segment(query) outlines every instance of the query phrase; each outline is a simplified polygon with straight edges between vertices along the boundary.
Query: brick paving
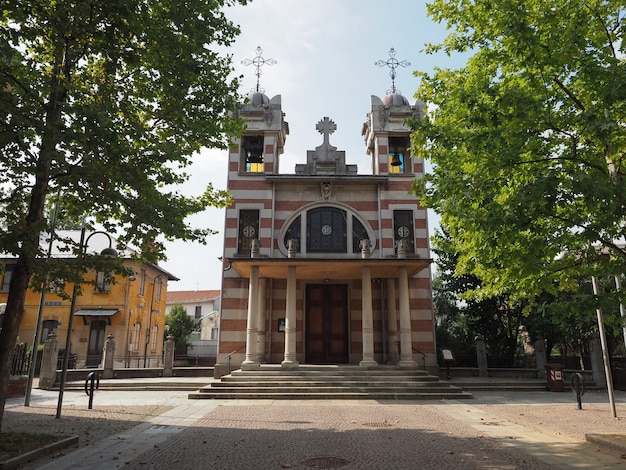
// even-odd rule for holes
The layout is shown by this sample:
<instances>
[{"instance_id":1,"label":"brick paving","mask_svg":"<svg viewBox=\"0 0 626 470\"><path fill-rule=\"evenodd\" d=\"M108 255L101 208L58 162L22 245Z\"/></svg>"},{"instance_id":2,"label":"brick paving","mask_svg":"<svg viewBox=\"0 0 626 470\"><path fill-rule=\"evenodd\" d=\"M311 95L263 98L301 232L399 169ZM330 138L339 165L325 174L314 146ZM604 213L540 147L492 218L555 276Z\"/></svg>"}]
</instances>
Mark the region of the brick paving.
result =
<instances>
[{"instance_id":1,"label":"brick paving","mask_svg":"<svg viewBox=\"0 0 626 470\"><path fill-rule=\"evenodd\" d=\"M191 428L185 430L124 466L123 470L176 468L181 470L202 468L221 469L297 469L316 468L367 469L549 469L551 466L533 457L489 439L469 426L465 425L426 405L334 405L302 403L298 406L274 404L270 406L221 406L202 418Z\"/></svg>"},{"instance_id":2,"label":"brick paving","mask_svg":"<svg viewBox=\"0 0 626 470\"><path fill-rule=\"evenodd\" d=\"M63 419L54 420L57 393L34 390L31 408L22 407L23 400L9 400L4 426L20 423L27 428L80 435L79 445L26 465L22 470L99 469L217 469L250 470L338 468L343 469L625 469L626 393L616 392L618 419L611 417L606 391L587 393L583 400L583 410L578 410L572 394L544 392L475 392L474 400L402 401L379 402L374 400L189 400L185 391L99 391L95 396L95 410L88 410L85 392L65 391ZM621 442L621 447L609 448L584 441L587 433L611 434L613 442Z\"/></svg>"}]
</instances>

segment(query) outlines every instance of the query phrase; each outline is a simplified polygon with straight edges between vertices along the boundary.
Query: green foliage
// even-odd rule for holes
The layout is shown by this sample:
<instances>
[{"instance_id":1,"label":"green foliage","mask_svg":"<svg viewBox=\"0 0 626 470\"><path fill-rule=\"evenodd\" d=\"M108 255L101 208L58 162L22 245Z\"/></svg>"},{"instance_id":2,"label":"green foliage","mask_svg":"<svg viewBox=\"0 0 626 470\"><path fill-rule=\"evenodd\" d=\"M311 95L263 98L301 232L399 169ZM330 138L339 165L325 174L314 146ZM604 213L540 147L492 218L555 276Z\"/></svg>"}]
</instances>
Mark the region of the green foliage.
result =
<instances>
[{"instance_id":1,"label":"green foliage","mask_svg":"<svg viewBox=\"0 0 626 470\"><path fill-rule=\"evenodd\" d=\"M198 330L200 323L200 319L195 319L187 313L186 309L180 304L175 304L165 318L165 325L169 327L168 335L172 335L176 346L179 347L188 347L192 345L189 337L192 332Z\"/></svg>"},{"instance_id":2,"label":"green foliage","mask_svg":"<svg viewBox=\"0 0 626 470\"><path fill-rule=\"evenodd\" d=\"M475 338L480 335L484 338L491 367L515 367L520 345L520 328L525 322L521 303L511 302L509 294L477 299L463 299L465 294L480 287L482 281L473 274L455 275L455 267L458 255L450 237L442 226L433 239L433 249L437 255L437 275L433 283L434 303L436 308L437 340L439 347L448 347L454 350L457 361L468 361L467 366L475 366L474 362L476 357Z\"/></svg>"},{"instance_id":3,"label":"green foliage","mask_svg":"<svg viewBox=\"0 0 626 470\"><path fill-rule=\"evenodd\" d=\"M456 275L473 274L482 281L465 295L478 300L509 294L511 301L533 300L546 293L557 296L561 291L578 292L579 281L593 276L623 274L626 248L614 242L626 237L626 186L623 161L626 148L626 81L624 1L503 0L499 1L435 0L428 5L429 14L437 21L445 22L452 32L442 44L429 46L431 50L474 54L460 70L436 70L432 75L420 73L422 81L417 97L429 103L427 117L415 125L413 153L432 161L434 171L423 180L415 182L414 188L422 203L440 213L458 253ZM611 257L598 256L600 248Z\"/></svg>"},{"instance_id":4,"label":"green foliage","mask_svg":"<svg viewBox=\"0 0 626 470\"><path fill-rule=\"evenodd\" d=\"M122 241L146 249L160 236L204 241L209 230L190 227L184 219L210 205L225 205L228 195L209 186L204 194L194 197L183 197L177 188L189 178L184 169L191 163L191 157L203 147L226 147L227 136L239 133L243 124L230 116L239 99L238 80L231 79L231 59L213 52L216 45L226 46L232 43L239 29L225 18L222 5L236 2L196 0L190 2L122 0L99 5L69 1L15 3L0 0L0 56L3 62L0 71L0 205L0 249L18 255L25 231L44 228L47 221L40 214L28 214L33 196L44 197L51 191L59 194L65 220L78 221L86 218L120 234Z\"/></svg>"},{"instance_id":5,"label":"green foliage","mask_svg":"<svg viewBox=\"0 0 626 470\"><path fill-rule=\"evenodd\" d=\"M231 46L240 29L225 17L224 6L246 4L248 0L113 0L106 2L78 2L71 0L0 0L0 251L16 257L0 338L0 406L0 429L8 376L9 361L24 307L25 295L34 274L38 275L36 286L49 267L40 244L40 233L51 231L51 224L43 209L50 194L59 195L64 221L84 221L117 235L118 242L138 248L143 260L165 259L161 240L179 239L205 242L212 230L190 226L187 217L211 206L225 206L230 201L226 191L216 191L209 185L201 195L183 197L178 188L188 180L187 170L194 155L204 147L227 148L228 137L242 132L243 124L232 112L240 101L238 77L233 79L231 57L219 54L216 49ZM97 268L98 257L85 257L80 268Z\"/></svg>"}]
</instances>

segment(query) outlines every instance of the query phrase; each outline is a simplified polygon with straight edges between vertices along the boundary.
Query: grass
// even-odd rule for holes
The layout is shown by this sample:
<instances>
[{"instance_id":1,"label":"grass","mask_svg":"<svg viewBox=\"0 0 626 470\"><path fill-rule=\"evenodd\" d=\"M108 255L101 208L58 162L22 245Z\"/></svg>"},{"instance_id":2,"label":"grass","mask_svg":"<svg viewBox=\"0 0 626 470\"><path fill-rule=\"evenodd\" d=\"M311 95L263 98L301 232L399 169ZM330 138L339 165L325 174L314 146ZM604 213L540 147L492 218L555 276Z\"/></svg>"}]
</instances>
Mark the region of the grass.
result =
<instances>
[{"instance_id":1,"label":"grass","mask_svg":"<svg viewBox=\"0 0 626 470\"><path fill-rule=\"evenodd\" d=\"M2 432L0 435L0 462L7 460L40 448L63 439L68 436L63 436L38 433L12 432Z\"/></svg>"}]
</instances>

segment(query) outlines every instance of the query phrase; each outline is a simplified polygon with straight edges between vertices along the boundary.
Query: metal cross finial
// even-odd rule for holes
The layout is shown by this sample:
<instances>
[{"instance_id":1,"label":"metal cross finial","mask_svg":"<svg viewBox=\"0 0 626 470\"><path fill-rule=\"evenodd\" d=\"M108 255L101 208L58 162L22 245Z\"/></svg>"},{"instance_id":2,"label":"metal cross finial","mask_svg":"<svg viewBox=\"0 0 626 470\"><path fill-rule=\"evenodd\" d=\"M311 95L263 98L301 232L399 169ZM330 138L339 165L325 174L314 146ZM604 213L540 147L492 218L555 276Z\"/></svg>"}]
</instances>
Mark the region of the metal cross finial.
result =
<instances>
[{"instance_id":1,"label":"metal cross finial","mask_svg":"<svg viewBox=\"0 0 626 470\"><path fill-rule=\"evenodd\" d=\"M272 58L266 59L261 56L263 52L262 47L258 46L255 50L256 54L255 58L251 60L249 59L245 59L241 61L242 64L247 66L253 64L256 68L255 74L257 77L256 91L259 93L260 89L259 85L260 77L262 74L261 67L264 65L268 65L272 66L278 62Z\"/></svg>"},{"instance_id":2,"label":"metal cross finial","mask_svg":"<svg viewBox=\"0 0 626 470\"><path fill-rule=\"evenodd\" d=\"M379 60L375 62L375 65L381 67L387 65L390 69L390 75L392 79L392 93L396 93L395 81L396 75L396 68L400 66L405 67L412 65L407 60L400 61L395 58L396 52L394 48L391 48L389 51L390 58L386 61Z\"/></svg>"}]
</instances>

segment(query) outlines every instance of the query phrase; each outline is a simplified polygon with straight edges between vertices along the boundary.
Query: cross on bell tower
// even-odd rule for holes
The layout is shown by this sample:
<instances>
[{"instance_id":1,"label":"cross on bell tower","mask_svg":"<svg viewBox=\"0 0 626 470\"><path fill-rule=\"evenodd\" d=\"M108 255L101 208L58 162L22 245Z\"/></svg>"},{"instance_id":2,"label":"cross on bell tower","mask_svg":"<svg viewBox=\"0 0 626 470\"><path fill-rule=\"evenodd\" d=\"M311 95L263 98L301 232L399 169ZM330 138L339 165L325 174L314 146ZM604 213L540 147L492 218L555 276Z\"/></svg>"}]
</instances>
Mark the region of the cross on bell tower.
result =
<instances>
[{"instance_id":1,"label":"cross on bell tower","mask_svg":"<svg viewBox=\"0 0 626 470\"><path fill-rule=\"evenodd\" d=\"M264 65L268 65L270 66L274 65L278 62L272 58L266 59L262 57L263 50L259 45L255 50L257 56L253 59L245 59L240 62L246 66L250 65L254 65L256 69L255 74L257 78L256 88L257 89L253 91L260 92L264 91L260 88L259 84L262 73L261 67Z\"/></svg>"},{"instance_id":2,"label":"cross on bell tower","mask_svg":"<svg viewBox=\"0 0 626 470\"><path fill-rule=\"evenodd\" d=\"M395 85L395 79L397 75L396 68L401 67L406 67L412 64L406 60L400 61L395 58L396 52L394 48L391 48L389 51L390 58L386 61L380 60L375 62L375 66L381 67L386 66L390 68L390 74L389 74L392 79L392 86L391 93L396 93L397 91Z\"/></svg>"}]
</instances>

